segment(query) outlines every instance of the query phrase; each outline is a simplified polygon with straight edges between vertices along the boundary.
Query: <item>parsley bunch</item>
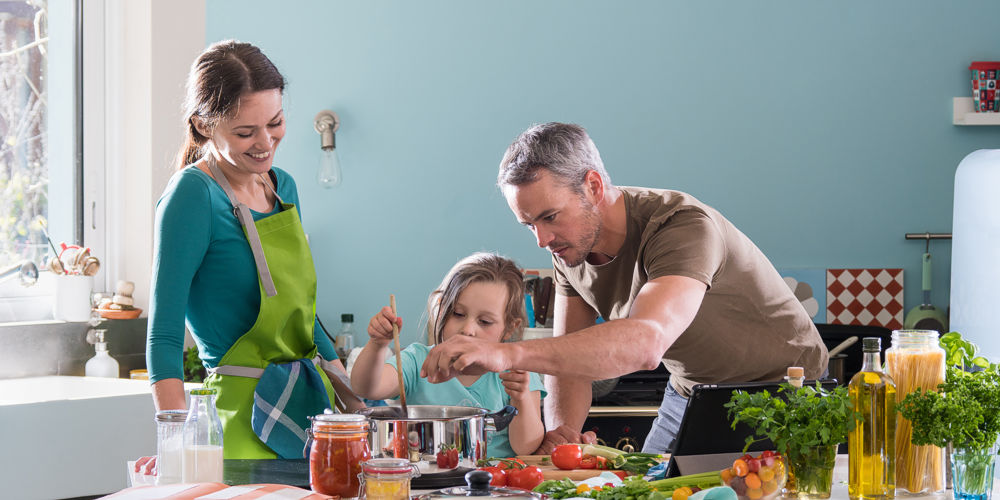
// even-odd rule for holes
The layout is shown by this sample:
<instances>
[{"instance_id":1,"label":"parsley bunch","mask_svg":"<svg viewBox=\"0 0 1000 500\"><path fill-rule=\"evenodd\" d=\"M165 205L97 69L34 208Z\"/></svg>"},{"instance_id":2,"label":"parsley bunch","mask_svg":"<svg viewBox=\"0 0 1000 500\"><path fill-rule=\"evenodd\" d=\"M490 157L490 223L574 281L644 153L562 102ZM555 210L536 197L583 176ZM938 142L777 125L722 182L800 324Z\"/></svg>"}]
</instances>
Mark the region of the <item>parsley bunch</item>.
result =
<instances>
[{"instance_id":1,"label":"parsley bunch","mask_svg":"<svg viewBox=\"0 0 1000 500\"><path fill-rule=\"evenodd\" d=\"M947 372L945 382L939 385L936 392L917 390L907 395L897 407L902 416L911 421L913 428L911 442L916 445L932 445L945 448L949 443L954 447L975 450L989 450L1000 437L1000 368L977 354L979 350L975 344L965 340L956 332L951 332L941 337L940 342L946 353Z\"/></svg>"},{"instance_id":2,"label":"parsley bunch","mask_svg":"<svg viewBox=\"0 0 1000 500\"><path fill-rule=\"evenodd\" d=\"M734 430L738 423L746 423L753 429L758 440L748 435L744 451L755 441L769 438L774 442L778 450L786 455L793 464L808 456L811 447L843 443L861 415L852 409L846 387L840 386L831 391L824 390L818 381L814 387L808 386L798 388L786 383L781 384L776 395L772 397L766 390L755 393L735 391L726 406Z\"/></svg>"}]
</instances>

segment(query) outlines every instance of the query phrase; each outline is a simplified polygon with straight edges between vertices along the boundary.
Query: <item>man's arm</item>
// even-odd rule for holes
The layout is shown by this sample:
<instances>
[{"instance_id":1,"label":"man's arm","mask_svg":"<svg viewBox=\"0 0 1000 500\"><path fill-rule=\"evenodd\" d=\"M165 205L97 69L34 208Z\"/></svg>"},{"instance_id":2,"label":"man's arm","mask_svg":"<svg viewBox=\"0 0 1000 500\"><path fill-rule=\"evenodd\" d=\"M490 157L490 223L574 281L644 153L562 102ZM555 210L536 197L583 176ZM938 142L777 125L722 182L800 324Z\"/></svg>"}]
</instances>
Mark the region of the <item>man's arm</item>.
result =
<instances>
[{"instance_id":1,"label":"man's arm","mask_svg":"<svg viewBox=\"0 0 1000 500\"><path fill-rule=\"evenodd\" d=\"M422 367L422 373L431 383L439 383L463 373L477 374L517 369L558 376L590 380L607 379L640 370L654 370L670 346L688 327L700 308L707 286L698 280L681 276L665 276L646 282L633 304L629 317L591 326L570 335L512 343L491 343L465 336L456 336L434 347Z\"/></svg>"},{"instance_id":2,"label":"man's arm","mask_svg":"<svg viewBox=\"0 0 1000 500\"><path fill-rule=\"evenodd\" d=\"M551 430L564 425L579 431L582 427L590 407L590 398L580 396L591 393L591 379L550 375L545 378L545 384L548 394L544 400L544 412L546 428ZM580 297L557 294L554 303L554 314L553 337L559 337L579 331L594 325L598 314Z\"/></svg>"}]
</instances>

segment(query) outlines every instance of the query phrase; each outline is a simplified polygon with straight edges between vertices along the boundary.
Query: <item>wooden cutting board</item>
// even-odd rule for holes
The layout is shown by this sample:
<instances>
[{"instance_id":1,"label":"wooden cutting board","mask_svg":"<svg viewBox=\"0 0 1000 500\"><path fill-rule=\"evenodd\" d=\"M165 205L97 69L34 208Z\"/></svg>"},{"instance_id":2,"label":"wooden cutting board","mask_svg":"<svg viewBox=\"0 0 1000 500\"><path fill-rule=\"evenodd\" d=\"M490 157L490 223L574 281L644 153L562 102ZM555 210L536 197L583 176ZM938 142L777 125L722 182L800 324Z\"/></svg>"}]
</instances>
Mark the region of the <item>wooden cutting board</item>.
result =
<instances>
[{"instance_id":1,"label":"wooden cutting board","mask_svg":"<svg viewBox=\"0 0 1000 500\"><path fill-rule=\"evenodd\" d=\"M528 465L538 466L541 471L545 480L560 480L566 478L575 481L579 481L600 475L604 471L596 469L583 469L563 470L556 467L552 463L550 455L520 455L515 458L522 460Z\"/></svg>"}]
</instances>

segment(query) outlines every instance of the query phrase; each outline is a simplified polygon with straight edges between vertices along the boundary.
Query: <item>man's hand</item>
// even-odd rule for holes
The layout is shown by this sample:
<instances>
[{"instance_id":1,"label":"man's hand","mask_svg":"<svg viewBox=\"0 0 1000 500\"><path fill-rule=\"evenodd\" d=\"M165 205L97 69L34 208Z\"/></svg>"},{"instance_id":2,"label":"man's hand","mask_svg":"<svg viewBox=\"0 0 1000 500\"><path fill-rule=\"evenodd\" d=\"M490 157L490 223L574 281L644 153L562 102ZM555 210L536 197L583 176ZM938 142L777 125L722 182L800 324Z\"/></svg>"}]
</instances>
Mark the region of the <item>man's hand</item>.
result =
<instances>
[{"instance_id":1,"label":"man's hand","mask_svg":"<svg viewBox=\"0 0 1000 500\"><path fill-rule=\"evenodd\" d=\"M462 335L457 335L433 347L430 351L421 369L420 375L432 383L440 383L460 375L481 375L488 372L503 372L512 368L508 354L509 350L509 345Z\"/></svg>"},{"instance_id":2,"label":"man's hand","mask_svg":"<svg viewBox=\"0 0 1000 500\"><path fill-rule=\"evenodd\" d=\"M549 455L559 444L575 443L596 444L596 433L589 431L581 433L564 425L547 432L542 442L534 453L540 455Z\"/></svg>"}]
</instances>

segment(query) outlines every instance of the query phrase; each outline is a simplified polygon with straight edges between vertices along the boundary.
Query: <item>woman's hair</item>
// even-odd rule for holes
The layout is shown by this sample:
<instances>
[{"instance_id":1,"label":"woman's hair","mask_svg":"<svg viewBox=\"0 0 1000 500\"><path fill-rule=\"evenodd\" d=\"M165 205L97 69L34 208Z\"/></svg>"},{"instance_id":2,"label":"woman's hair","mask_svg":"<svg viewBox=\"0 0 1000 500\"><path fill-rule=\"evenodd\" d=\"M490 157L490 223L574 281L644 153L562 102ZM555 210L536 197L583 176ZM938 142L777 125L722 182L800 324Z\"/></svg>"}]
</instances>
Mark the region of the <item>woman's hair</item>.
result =
<instances>
[{"instance_id":1,"label":"woman's hair","mask_svg":"<svg viewBox=\"0 0 1000 500\"><path fill-rule=\"evenodd\" d=\"M597 148L583 127L573 124L552 122L532 126L517 137L507 149L500 164L497 184L501 189L508 185L517 186L537 181L539 171L543 169L548 170L558 181L560 185L570 188L578 194L582 194L584 177L591 170L598 172L607 187L612 185Z\"/></svg>"},{"instance_id":2,"label":"woman's hair","mask_svg":"<svg viewBox=\"0 0 1000 500\"><path fill-rule=\"evenodd\" d=\"M526 323L525 301L522 272L512 260L492 253L475 253L457 262L444 278L438 288L431 293L428 300L428 319L427 327L429 343L441 343L445 321L453 311L459 295L472 283L498 283L504 285L507 291L507 301L503 317L506 340L511 341L520 340Z\"/></svg>"},{"instance_id":3,"label":"woman's hair","mask_svg":"<svg viewBox=\"0 0 1000 500\"><path fill-rule=\"evenodd\" d=\"M240 98L250 93L275 89L284 92L285 79L270 60L254 45L228 39L211 45L194 61L188 76L186 97L184 107L184 121L186 129L185 142L178 154L177 165L178 170L200 159L204 153L203 149L209 138L201 134L195 126L194 119L199 119L210 128L217 126L220 120L237 115Z\"/></svg>"}]
</instances>

